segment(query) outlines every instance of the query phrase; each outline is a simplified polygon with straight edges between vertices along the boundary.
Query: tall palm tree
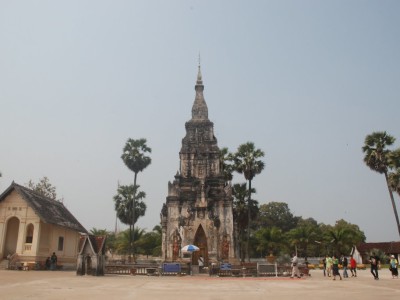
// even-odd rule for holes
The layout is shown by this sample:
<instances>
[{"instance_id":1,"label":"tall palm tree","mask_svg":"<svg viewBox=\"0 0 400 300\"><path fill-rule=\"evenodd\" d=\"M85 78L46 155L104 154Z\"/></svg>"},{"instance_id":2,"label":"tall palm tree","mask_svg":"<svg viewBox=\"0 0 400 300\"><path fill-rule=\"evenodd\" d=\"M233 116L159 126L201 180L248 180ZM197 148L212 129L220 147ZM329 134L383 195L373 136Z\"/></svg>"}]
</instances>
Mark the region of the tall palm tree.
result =
<instances>
[{"instance_id":1,"label":"tall palm tree","mask_svg":"<svg viewBox=\"0 0 400 300\"><path fill-rule=\"evenodd\" d=\"M146 139L142 138L137 140L132 139L128 139L123 149L123 153L121 157L125 164L130 170L134 172L134 188L137 184L137 177L138 173L143 171L147 167L151 164L151 158L146 154L151 153L151 148L148 147L146 143ZM132 232L134 232L134 225L137 219L135 213L135 209L136 194L133 195L132 216ZM134 242L134 237L132 234L132 246ZM132 253L134 256L134 249L132 249Z\"/></svg>"},{"instance_id":2,"label":"tall palm tree","mask_svg":"<svg viewBox=\"0 0 400 300\"><path fill-rule=\"evenodd\" d=\"M256 149L254 143L248 142L239 146L237 152L233 155L234 169L239 173L244 174L245 179L249 182L248 195L248 207L249 205L248 214L248 219L247 244L246 246L247 250L248 260L250 260L249 251L250 229L251 218L250 214L251 196L252 190L251 183L256 175L261 173L265 165L263 161L259 160L261 158L265 155L263 151L259 149Z\"/></svg>"},{"instance_id":3,"label":"tall palm tree","mask_svg":"<svg viewBox=\"0 0 400 300\"><path fill-rule=\"evenodd\" d=\"M122 223L129 225L130 240L131 254L134 255L134 243L135 239L134 232L134 225L137 221L139 217L144 216L146 209L146 204L141 200L145 198L146 194L139 190L140 185L130 185L128 186L119 186L117 195L114 196L115 208L118 217Z\"/></svg>"},{"instance_id":4,"label":"tall palm tree","mask_svg":"<svg viewBox=\"0 0 400 300\"><path fill-rule=\"evenodd\" d=\"M391 151L386 147L393 145L396 139L385 132L374 132L371 134L366 136L365 141L365 145L361 148L365 154L364 161L369 168L381 174L384 174L389 192L399 234L400 236L400 224L396 206L393 195L392 190L389 183L388 173L390 166Z\"/></svg>"},{"instance_id":5,"label":"tall palm tree","mask_svg":"<svg viewBox=\"0 0 400 300\"><path fill-rule=\"evenodd\" d=\"M397 169L396 172L390 173L388 176L390 188L400 196L400 169Z\"/></svg>"},{"instance_id":6,"label":"tall palm tree","mask_svg":"<svg viewBox=\"0 0 400 300\"><path fill-rule=\"evenodd\" d=\"M248 225L248 211L249 207L246 203L246 197L248 194L246 183L240 184L234 184L232 188L232 193L234 197L233 200L233 212L234 222L236 223L238 230L239 246L240 246L239 250L241 261L245 260L243 255L244 249L243 245L245 229ZM251 200L251 209L250 214L254 219L258 213L258 202L255 200ZM252 194L256 192L253 187Z\"/></svg>"},{"instance_id":7,"label":"tall palm tree","mask_svg":"<svg viewBox=\"0 0 400 300\"><path fill-rule=\"evenodd\" d=\"M389 184L389 185L393 192L396 192L400 197L400 148L396 150L392 151L390 157L390 166L392 167L393 171L388 174Z\"/></svg>"}]
</instances>

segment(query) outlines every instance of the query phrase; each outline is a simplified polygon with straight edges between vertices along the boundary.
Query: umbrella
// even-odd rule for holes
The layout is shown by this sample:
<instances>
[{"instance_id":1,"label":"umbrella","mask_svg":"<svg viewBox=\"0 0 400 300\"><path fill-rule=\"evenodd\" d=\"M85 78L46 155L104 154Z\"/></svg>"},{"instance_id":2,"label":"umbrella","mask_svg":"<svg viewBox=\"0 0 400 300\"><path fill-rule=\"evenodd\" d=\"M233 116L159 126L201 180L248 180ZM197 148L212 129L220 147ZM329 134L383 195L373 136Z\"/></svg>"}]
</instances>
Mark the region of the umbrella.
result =
<instances>
[{"instance_id":1,"label":"umbrella","mask_svg":"<svg viewBox=\"0 0 400 300\"><path fill-rule=\"evenodd\" d=\"M190 252L191 257L193 253L193 252L201 250L196 246L191 244L190 244L188 245L187 245L181 248L182 252ZM190 262L190 275L193 275L192 268L192 258L191 259Z\"/></svg>"},{"instance_id":2,"label":"umbrella","mask_svg":"<svg viewBox=\"0 0 400 300\"><path fill-rule=\"evenodd\" d=\"M182 252L193 252L201 250L196 246L191 244L190 244L188 245L187 245L183 247L182 247L181 251L182 249Z\"/></svg>"}]
</instances>

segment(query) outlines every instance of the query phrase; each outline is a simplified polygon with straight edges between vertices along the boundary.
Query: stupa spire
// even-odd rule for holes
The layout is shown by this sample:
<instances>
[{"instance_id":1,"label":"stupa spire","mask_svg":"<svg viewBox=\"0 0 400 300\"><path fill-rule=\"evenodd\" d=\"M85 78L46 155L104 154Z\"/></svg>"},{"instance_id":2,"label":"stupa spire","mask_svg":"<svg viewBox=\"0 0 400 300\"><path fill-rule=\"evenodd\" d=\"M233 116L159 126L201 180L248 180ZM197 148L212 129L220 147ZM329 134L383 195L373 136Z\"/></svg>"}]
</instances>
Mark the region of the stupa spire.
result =
<instances>
[{"instance_id":1,"label":"stupa spire","mask_svg":"<svg viewBox=\"0 0 400 300\"><path fill-rule=\"evenodd\" d=\"M208 108L204 98L203 92L204 88L201 71L200 60L200 55L199 57L199 61L197 78L195 88L196 94L194 103L192 109L192 120L208 120Z\"/></svg>"}]
</instances>

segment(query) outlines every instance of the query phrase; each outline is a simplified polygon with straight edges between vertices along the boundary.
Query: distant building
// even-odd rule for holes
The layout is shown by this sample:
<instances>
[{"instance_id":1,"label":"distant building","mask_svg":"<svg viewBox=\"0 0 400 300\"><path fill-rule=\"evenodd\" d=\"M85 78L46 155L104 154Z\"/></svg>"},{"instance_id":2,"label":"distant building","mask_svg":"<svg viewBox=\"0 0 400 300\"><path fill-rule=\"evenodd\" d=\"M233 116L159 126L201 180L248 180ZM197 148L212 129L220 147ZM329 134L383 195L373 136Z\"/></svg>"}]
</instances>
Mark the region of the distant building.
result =
<instances>
[{"instance_id":1,"label":"distant building","mask_svg":"<svg viewBox=\"0 0 400 300\"><path fill-rule=\"evenodd\" d=\"M80 233L87 233L86 229L83 227L61 202L44 196L32 190L17 184L13 182L0 196L0 260L9 256L17 257L17 261L21 263L33 263L38 262L43 263L54 251L58 258L58 264L75 267L78 253L78 246L80 238Z\"/></svg>"},{"instance_id":2,"label":"distant building","mask_svg":"<svg viewBox=\"0 0 400 300\"><path fill-rule=\"evenodd\" d=\"M199 66L195 88L196 94L192 109L192 118L185 124L186 134L182 141L182 146L179 154L180 160L179 169L173 181L168 183L168 195L161 211L162 235L162 258L166 261L180 261L184 255L181 251L182 247L188 244L193 244L199 247L200 251L194 252L192 256L192 264L198 265L198 256L202 255L206 266L209 261L229 261L235 259L235 245L232 190L231 185L225 182L220 157L220 152L214 132L213 124L208 118L208 108L203 95L204 88L201 71Z\"/></svg>"},{"instance_id":3,"label":"distant building","mask_svg":"<svg viewBox=\"0 0 400 300\"><path fill-rule=\"evenodd\" d=\"M390 242L383 242L367 243L363 243L357 246L357 249L362 257L363 263L368 263L369 257L369 253L374 250L379 250L383 252L388 256L393 254L394 255L398 258L400 254L400 243L399 241L397 242L394 241Z\"/></svg>"}]
</instances>

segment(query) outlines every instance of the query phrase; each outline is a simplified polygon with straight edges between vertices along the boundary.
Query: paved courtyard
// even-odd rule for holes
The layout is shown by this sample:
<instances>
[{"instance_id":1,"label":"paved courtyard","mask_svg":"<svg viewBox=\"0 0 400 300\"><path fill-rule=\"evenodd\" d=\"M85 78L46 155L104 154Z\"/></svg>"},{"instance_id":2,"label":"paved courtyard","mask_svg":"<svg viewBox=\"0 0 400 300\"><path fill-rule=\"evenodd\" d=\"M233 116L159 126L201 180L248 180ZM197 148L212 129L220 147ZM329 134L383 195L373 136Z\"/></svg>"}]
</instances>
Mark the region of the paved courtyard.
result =
<instances>
[{"instance_id":1,"label":"paved courtyard","mask_svg":"<svg viewBox=\"0 0 400 300\"><path fill-rule=\"evenodd\" d=\"M17 299L39 299L44 300L73 299L77 300L90 299L147 299L169 300L186 299L245 300L258 299L345 299L392 299L400 296L400 279L392 279L388 270L382 270L380 274L381 280L374 280L368 270L359 272L359 277L333 281L331 278L325 278L320 270L311 271L312 276L304 279L276 278L227 278L209 277L204 275L180 277L157 277L121 275L109 275L102 277L82 276L76 276L74 272L66 271L12 271L0 270L0 299L8 300Z\"/></svg>"}]
</instances>

